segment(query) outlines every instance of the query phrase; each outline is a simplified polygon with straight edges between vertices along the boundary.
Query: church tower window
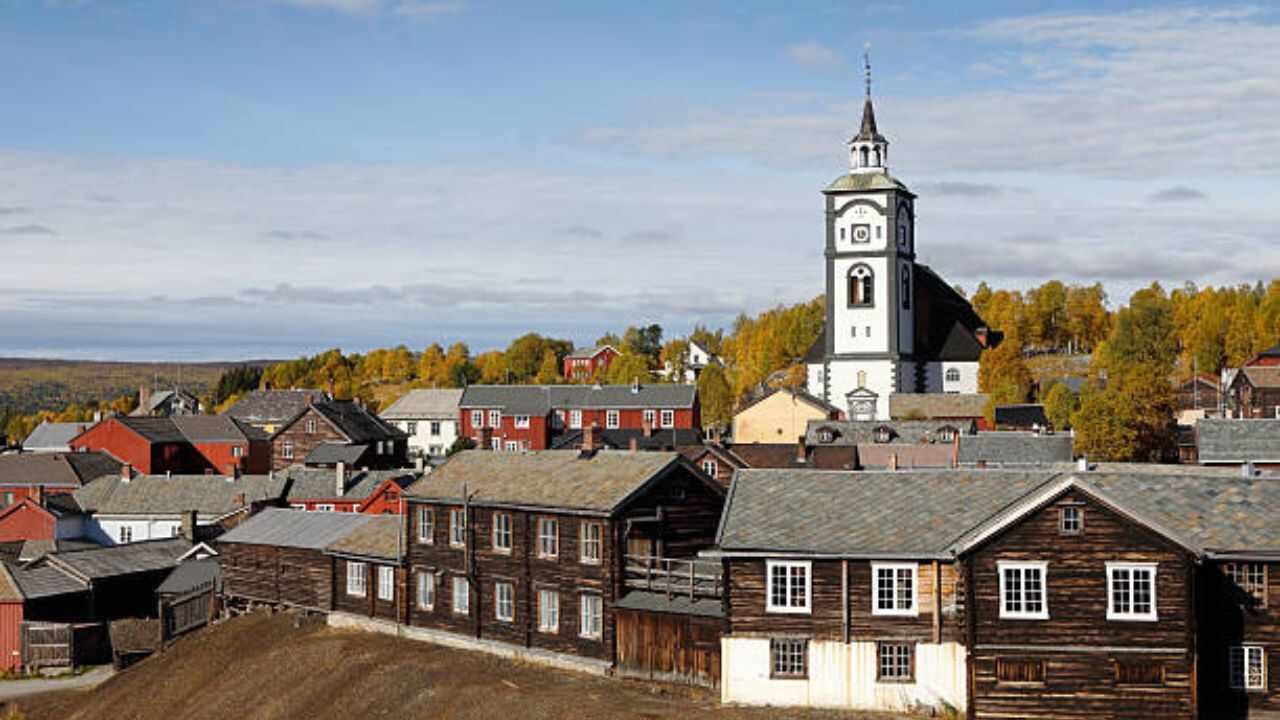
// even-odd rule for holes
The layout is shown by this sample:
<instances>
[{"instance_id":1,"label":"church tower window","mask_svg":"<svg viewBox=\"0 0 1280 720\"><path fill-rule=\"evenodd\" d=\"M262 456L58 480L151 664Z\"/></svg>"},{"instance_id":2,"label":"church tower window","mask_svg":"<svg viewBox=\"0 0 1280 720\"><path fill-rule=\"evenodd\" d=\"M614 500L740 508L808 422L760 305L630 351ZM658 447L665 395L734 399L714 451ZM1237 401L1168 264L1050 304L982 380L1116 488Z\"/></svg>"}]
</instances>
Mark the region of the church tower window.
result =
<instances>
[{"instance_id":1,"label":"church tower window","mask_svg":"<svg viewBox=\"0 0 1280 720\"><path fill-rule=\"evenodd\" d=\"M909 267L905 266L902 269L902 305L903 309L911 309L911 286L910 271Z\"/></svg>"},{"instance_id":2,"label":"church tower window","mask_svg":"<svg viewBox=\"0 0 1280 720\"><path fill-rule=\"evenodd\" d=\"M874 305L874 274L870 267L864 264L858 264L851 268L848 274L848 303L850 307L868 307Z\"/></svg>"}]
</instances>

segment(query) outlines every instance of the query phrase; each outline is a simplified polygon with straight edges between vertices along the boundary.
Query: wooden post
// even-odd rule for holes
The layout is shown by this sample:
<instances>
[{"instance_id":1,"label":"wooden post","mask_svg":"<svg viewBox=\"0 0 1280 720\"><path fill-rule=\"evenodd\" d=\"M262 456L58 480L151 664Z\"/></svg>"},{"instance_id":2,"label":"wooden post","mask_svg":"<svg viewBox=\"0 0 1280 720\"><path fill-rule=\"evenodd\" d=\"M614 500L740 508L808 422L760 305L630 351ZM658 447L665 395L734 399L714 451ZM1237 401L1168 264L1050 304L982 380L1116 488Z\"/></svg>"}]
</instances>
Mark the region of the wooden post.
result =
<instances>
[{"instance_id":1,"label":"wooden post","mask_svg":"<svg viewBox=\"0 0 1280 720\"><path fill-rule=\"evenodd\" d=\"M841 561L841 608L842 630L842 638L844 643L848 644L850 640L849 575L849 564L847 559Z\"/></svg>"},{"instance_id":2,"label":"wooden post","mask_svg":"<svg viewBox=\"0 0 1280 720\"><path fill-rule=\"evenodd\" d=\"M696 570L696 563L693 561L689 561L689 578L690 584L689 593L689 597L692 602L695 599L694 594L694 590L696 582L695 572Z\"/></svg>"},{"instance_id":3,"label":"wooden post","mask_svg":"<svg viewBox=\"0 0 1280 720\"><path fill-rule=\"evenodd\" d=\"M942 583L940 562L935 559L932 563L933 576L934 580L933 585L934 609L932 621L933 637L933 642L936 644L941 643Z\"/></svg>"}]
</instances>

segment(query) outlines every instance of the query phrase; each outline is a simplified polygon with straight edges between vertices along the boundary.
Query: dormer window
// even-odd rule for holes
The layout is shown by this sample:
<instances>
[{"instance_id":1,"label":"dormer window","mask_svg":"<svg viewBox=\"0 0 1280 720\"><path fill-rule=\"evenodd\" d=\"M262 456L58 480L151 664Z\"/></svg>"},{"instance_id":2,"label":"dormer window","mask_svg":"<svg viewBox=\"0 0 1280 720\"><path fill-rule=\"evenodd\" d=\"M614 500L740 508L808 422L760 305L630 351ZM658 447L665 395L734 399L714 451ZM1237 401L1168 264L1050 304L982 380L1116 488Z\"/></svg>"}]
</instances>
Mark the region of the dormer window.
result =
<instances>
[{"instance_id":1,"label":"dormer window","mask_svg":"<svg viewBox=\"0 0 1280 720\"><path fill-rule=\"evenodd\" d=\"M823 428L818 431L818 441L825 444L833 442L835 438L835 432L830 428Z\"/></svg>"},{"instance_id":2,"label":"dormer window","mask_svg":"<svg viewBox=\"0 0 1280 720\"><path fill-rule=\"evenodd\" d=\"M888 426L879 426L874 431L873 436L874 442L881 444L888 443L892 440L893 432Z\"/></svg>"},{"instance_id":3,"label":"dormer window","mask_svg":"<svg viewBox=\"0 0 1280 720\"><path fill-rule=\"evenodd\" d=\"M954 441L958 435L958 431L956 428L949 426L943 426L936 431L936 435L939 441L948 443Z\"/></svg>"}]
</instances>

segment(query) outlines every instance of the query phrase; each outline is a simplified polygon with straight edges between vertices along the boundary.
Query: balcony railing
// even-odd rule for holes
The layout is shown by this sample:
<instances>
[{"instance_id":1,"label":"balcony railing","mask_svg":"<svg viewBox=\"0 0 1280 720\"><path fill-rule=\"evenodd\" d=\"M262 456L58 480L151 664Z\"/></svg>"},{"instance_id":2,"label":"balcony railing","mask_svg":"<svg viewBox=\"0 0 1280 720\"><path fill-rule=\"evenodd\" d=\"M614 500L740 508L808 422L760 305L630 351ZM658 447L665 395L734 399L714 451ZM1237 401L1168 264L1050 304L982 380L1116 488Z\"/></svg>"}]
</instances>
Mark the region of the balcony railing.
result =
<instances>
[{"instance_id":1,"label":"balcony railing","mask_svg":"<svg viewBox=\"0 0 1280 720\"><path fill-rule=\"evenodd\" d=\"M722 566L716 562L697 560L676 559L627 554L624 559L624 585L629 590L642 590L665 594L669 600L676 597L683 597L691 600L704 599L720 599L723 594Z\"/></svg>"}]
</instances>

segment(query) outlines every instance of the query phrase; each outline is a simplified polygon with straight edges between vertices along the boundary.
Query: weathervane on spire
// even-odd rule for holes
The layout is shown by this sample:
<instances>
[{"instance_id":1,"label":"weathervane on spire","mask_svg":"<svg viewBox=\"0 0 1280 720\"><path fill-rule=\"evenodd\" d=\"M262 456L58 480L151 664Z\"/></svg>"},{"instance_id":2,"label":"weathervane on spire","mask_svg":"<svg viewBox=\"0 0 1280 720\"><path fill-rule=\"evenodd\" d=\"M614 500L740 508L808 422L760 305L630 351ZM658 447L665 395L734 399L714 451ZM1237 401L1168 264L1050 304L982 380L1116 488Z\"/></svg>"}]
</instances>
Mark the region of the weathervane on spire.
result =
<instances>
[{"instance_id":1,"label":"weathervane on spire","mask_svg":"<svg viewBox=\"0 0 1280 720\"><path fill-rule=\"evenodd\" d=\"M869 56L871 45L868 41L864 46L865 86L866 84L866 97L871 98L871 88L872 84L871 67Z\"/></svg>"}]
</instances>

